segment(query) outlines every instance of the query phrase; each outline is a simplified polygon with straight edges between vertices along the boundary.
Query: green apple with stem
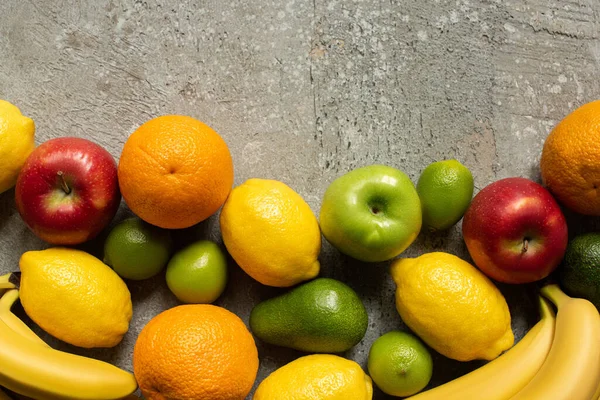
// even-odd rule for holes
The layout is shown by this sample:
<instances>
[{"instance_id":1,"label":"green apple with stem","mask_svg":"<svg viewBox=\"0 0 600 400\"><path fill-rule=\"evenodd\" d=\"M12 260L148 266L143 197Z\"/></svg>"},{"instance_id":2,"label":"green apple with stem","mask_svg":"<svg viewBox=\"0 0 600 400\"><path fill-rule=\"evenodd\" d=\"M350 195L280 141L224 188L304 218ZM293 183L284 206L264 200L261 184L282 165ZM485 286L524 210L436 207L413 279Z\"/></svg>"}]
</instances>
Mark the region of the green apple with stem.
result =
<instances>
[{"instance_id":1,"label":"green apple with stem","mask_svg":"<svg viewBox=\"0 0 600 400\"><path fill-rule=\"evenodd\" d=\"M408 176L398 169L383 165L371 165L352 170L332 182L325 192L320 213L320 225L323 234L328 241L341 252L358 260L369 262L378 262L392 259L404 251L417 237L421 229L422 219L420 200L414 185Z\"/></svg>"}]
</instances>

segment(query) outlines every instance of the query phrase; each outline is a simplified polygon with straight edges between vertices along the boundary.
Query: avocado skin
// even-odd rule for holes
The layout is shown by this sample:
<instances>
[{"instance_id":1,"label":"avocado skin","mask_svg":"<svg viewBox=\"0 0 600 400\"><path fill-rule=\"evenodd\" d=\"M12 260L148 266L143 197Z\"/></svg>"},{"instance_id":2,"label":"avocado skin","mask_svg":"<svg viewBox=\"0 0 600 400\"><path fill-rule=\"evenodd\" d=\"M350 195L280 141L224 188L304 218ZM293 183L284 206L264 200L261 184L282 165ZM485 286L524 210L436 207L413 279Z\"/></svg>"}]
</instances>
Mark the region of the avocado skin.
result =
<instances>
[{"instance_id":1,"label":"avocado skin","mask_svg":"<svg viewBox=\"0 0 600 400\"><path fill-rule=\"evenodd\" d=\"M368 316L365 308L359 297L350 287L339 281L327 278L319 278L301 285L282 295L262 302L255 306L250 315L250 327L255 336L267 343L313 353L337 353L347 351L362 340L368 327Z\"/></svg>"},{"instance_id":2,"label":"avocado skin","mask_svg":"<svg viewBox=\"0 0 600 400\"><path fill-rule=\"evenodd\" d=\"M559 270L559 280L562 287L569 296L585 298L591 302L600 310L600 233L595 232L578 235L569 242L562 265Z\"/></svg>"}]
</instances>

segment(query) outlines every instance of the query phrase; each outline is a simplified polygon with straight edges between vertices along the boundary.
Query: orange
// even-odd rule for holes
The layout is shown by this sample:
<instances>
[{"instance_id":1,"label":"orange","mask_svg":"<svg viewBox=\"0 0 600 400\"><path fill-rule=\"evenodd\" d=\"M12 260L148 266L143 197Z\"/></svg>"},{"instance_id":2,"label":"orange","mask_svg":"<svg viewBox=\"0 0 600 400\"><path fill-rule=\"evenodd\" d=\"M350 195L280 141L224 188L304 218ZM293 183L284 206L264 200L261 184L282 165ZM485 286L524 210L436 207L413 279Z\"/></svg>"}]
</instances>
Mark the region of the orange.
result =
<instances>
[{"instance_id":1,"label":"orange","mask_svg":"<svg viewBox=\"0 0 600 400\"><path fill-rule=\"evenodd\" d=\"M547 138L544 145L540 165L543 182L557 199L567 207L576 212L587 215L600 215L600 100L588 103L580 107L565 117L553 130Z\"/></svg>"},{"instance_id":2,"label":"orange","mask_svg":"<svg viewBox=\"0 0 600 400\"><path fill-rule=\"evenodd\" d=\"M147 400L190 400L194 399L227 400L242 400L248 395L255 381L259 364L257 349L252 336L242 321L236 315L225 309L216 306L203 304L204 305L182 305L163 312L151 320L143 329L138 338L134 349L133 360L134 373L142 393Z\"/></svg>"},{"instance_id":3,"label":"orange","mask_svg":"<svg viewBox=\"0 0 600 400\"><path fill-rule=\"evenodd\" d=\"M167 229L179 229L189 227L204 220L216 212L224 203L233 185L233 163L227 144L215 131L205 124L191 117L175 115L166 115L149 120L132 133L124 145L118 168L118 176L121 192L126 203L133 212L148 223Z\"/></svg>"}]
</instances>

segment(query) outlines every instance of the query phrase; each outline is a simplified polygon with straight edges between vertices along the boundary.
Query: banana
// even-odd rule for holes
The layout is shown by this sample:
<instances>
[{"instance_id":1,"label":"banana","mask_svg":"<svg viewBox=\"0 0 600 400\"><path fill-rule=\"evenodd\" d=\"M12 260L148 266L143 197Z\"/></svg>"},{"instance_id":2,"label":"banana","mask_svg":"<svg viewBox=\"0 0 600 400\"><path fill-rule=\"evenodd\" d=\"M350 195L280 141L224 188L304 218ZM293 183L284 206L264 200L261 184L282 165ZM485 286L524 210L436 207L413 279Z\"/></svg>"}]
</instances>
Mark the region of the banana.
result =
<instances>
[{"instance_id":1,"label":"banana","mask_svg":"<svg viewBox=\"0 0 600 400\"><path fill-rule=\"evenodd\" d=\"M0 319L14 331L19 334L43 346L50 347L36 334L20 319L11 311L12 306L19 297L19 291L16 289L9 289L0 299Z\"/></svg>"},{"instance_id":2,"label":"banana","mask_svg":"<svg viewBox=\"0 0 600 400\"><path fill-rule=\"evenodd\" d=\"M599 384L593 397L592 396L592 400L600 400L600 384Z\"/></svg>"},{"instance_id":3,"label":"banana","mask_svg":"<svg viewBox=\"0 0 600 400\"><path fill-rule=\"evenodd\" d=\"M0 290L3 289L13 289L16 287L11 281L10 283L10 278L12 274L13 273L8 273L8 274L1 276L0 277Z\"/></svg>"},{"instance_id":4,"label":"banana","mask_svg":"<svg viewBox=\"0 0 600 400\"><path fill-rule=\"evenodd\" d=\"M29 397L46 400L110 400L126 398L137 389L137 384L133 375L110 364L97 360L55 350L45 345L33 342L29 337L25 337L11 329L4 321L0 319L0 385L16 393Z\"/></svg>"},{"instance_id":5,"label":"banana","mask_svg":"<svg viewBox=\"0 0 600 400\"><path fill-rule=\"evenodd\" d=\"M600 347L598 343L600 336L600 316L595 306L590 302L584 299L572 298L563 293L557 285L548 285L541 289L542 294L553 302L558 307L555 337L550 351L546 360L534 378L510 400L591 400L600 382Z\"/></svg>"},{"instance_id":6,"label":"banana","mask_svg":"<svg viewBox=\"0 0 600 400\"><path fill-rule=\"evenodd\" d=\"M541 320L511 349L499 357L476 370L443 385L409 398L411 400L456 400L481 399L484 392L487 400L504 400L509 398L525 386L531 380L541 367L551 347L554 335L555 315L547 301L540 297L540 306Z\"/></svg>"}]
</instances>

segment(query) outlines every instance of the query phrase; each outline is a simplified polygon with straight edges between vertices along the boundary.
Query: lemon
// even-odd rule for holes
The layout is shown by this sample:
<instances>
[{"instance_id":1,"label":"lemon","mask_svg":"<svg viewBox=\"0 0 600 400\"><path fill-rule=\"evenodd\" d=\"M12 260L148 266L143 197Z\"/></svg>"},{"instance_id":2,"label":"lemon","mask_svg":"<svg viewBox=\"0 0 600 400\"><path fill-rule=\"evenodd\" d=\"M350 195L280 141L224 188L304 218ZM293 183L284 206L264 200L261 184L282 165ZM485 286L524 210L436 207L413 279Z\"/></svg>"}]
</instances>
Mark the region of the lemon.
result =
<instances>
[{"instance_id":1,"label":"lemon","mask_svg":"<svg viewBox=\"0 0 600 400\"><path fill-rule=\"evenodd\" d=\"M468 361L476 359L492 360L513 345L514 340L508 306L502 294L487 277L469 263L451 254L440 252L433 252L414 258L399 259L392 264L391 271L392 277L397 286L396 295L396 307L405 324L432 348L447 357L460 361Z\"/></svg>"},{"instance_id":2,"label":"lemon","mask_svg":"<svg viewBox=\"0 0 600 400\"><path fill-rule=\"evenodd\" d=\"M432 163L423 170L417 185L417 192L421 201L423 226L432 231L439 231L448 229L458 222L466 211L472 199L474 187L473 177L469 169L456 160L446 160Z\"/></svg>"},{"instance_id":3,"label":"lemon","mask_svg":"<svg viewBox=\"0 0 600 400\"><path fill-rule=\"evenodd\" d=\"M19 173L26 159L33 150L35 146L34 141L35 125L32 119L23 116L18 108L12 104L4 100L0 100L0 193L12 188L15 184Z\"/></svg>"},{"instance_id":4,"label":"lemon","mask_svg":"<svg viewBox=\"0 0 600 400\"><path fill-rule=\"evenodd\" d=\"M259 385L252 400L372 400L372 382L369 376L365 374L357 363L334 355L309 355L297 359L276 370Z\"/></svg>"},{"instance_id":5,"label":"lemon","mask_svg":"<svg viewBox=\"0 0 600 400\"><path fill-rule=\"evenodd\" d=\"M316 218L309 206L300 195L282 182L262 179L250 179L241 185L233 189L223 207L220 217L221 230L224 243L229 253L240 267L249 275L262 284L278 287L288 287L317 276L321 267L317 259L321 245L320 229Z\"/></svg>"},{"instance_id":6,"label":"lemon","mask_svg":"<svg viewBox=\"0 0 600 400\"><path fill-rule=\"evenodd\" d=\"M20 263L21 274L20 291L21 302L28 316L44 330L59 339L73 345L87 348L116 346L128 330L132 314L132 304L129 290L123 281L112 269L90 254L77 250L65 248L52 248L40 251L28 251L21 256Z\"/></svg>"}]
</instances>

